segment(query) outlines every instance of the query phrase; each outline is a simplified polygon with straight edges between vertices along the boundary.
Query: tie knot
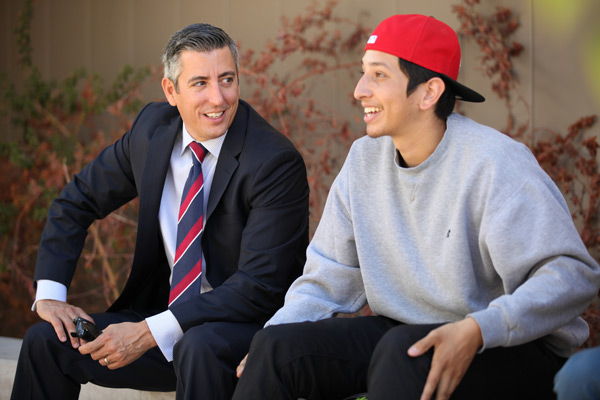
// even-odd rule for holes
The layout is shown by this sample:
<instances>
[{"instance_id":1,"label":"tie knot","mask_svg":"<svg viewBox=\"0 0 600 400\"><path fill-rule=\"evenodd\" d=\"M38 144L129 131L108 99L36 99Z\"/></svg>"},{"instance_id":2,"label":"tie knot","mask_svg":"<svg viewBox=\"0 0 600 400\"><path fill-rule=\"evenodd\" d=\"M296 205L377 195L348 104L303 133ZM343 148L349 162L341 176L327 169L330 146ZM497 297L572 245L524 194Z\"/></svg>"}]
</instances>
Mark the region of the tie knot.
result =
<instances>
[{"instance_id":1,"label":"tie knot","mask_svg":"<svg viewBox=\"0 0 600 400\"><path fill-rule=\"evenodd\" d=\"M205 157L207 150L200 143L193 141L189 144L189 146L193 155L194 162L197 162L202 163Z\"/></svg>"}]
</instances>

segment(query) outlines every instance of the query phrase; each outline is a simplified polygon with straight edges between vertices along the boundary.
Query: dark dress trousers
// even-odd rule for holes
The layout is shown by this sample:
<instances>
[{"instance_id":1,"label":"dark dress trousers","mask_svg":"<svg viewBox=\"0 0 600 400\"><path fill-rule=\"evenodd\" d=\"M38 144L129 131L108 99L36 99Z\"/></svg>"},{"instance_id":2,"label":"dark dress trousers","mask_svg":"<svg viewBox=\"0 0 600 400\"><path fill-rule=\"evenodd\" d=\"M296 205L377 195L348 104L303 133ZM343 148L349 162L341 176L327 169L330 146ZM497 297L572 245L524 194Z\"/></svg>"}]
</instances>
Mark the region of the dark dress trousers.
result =
<instances>
[{"instance_id":1,"label":"dark dress trousers","mask_svg":"<svg viewBox=\"0 0 600 400\"><path fill-rule=\"evenodd\" d=\"M54 398L54 391L44 387L45 381L54 382L62 374L74 383L69 393L79 393L79 384L89 381L108 386L139 387L154 390L168 390L175 376L162 385L158 376L174 369L177 376L177 398L228 398L232 394L235 364L245 355L254 332L281 306L288 287L302 271L308 239L308 187L305 166L301 156L288 139L272 127L246 103L241 101L223 144L215 171L207 207L207 219L202 239L202 247L207 266L206 279L214 289L187 302L173 306L171 310L184 331L184 339L175 346L173 363L168 363L156 347L131 366L112 371L101 367L87 356L82 356L68 344L60 344L49 324L42 322L45 328L33 327L26 335L14 385L13 398ZM69 286L90 225L136 197L140 199L135 252L130 274L120 295L104 315L94 316L100 326L123 320L139 320L167 309L170 270L166 257L159 227L158 214L164 184L175 139L182 128L182 120L177 109L166 103L151 103L140 112L129 131L119 140L105 149L70 182L51 205L40 245L34 280L49 279ZM194 359L182 355L197 351L197 342L209 342L211 350L226 346L231 354ZM57 364L54 378L44 377L49 367L32 374L36 367L28 364L44 355L47 359L41 365ZM207 388L205 375L217 375L224 369L226 378L211 376L214 388ZM48 344L40 344L39 333L30 333L35 328L45 330ZM84 374L73 370L74 359L83 366ZM57 353L53 346L64 348ZM32 345L37 340L35 354Z\"/></svg>"}]
</instances>

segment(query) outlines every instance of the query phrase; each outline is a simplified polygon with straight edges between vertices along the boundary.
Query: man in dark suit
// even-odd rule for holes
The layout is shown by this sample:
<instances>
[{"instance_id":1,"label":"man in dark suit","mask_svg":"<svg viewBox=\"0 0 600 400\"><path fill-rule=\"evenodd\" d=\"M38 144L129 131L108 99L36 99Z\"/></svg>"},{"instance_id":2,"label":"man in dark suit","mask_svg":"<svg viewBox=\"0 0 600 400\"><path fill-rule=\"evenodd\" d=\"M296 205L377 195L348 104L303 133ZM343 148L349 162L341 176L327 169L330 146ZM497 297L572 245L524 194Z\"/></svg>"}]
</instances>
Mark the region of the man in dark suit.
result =
<instances>
[{"instance_id":1,"label":"man in dark suit","mask_svg":"<svg viewBox=\"0 0 600 400\"><path fill-rule=\"evenodd\" d=\"M193 24L172 35L163 54L165 74L162 84L168 103L151 103L140 112L129 131L119 140L105 149L69 183L51 205L41 241L34 280L37 288L35 309L43 321L30 328L23 342L11 399L61 399L78 398L81 383L91 382L108 387L126 387L160 391L177 390L177 399L229 399L235 386L235 367L247 352L253 335L282 304L287 287L302 272L308 236L308 187L304 162L293 145L239 98L237 48L229 36L219 28L206 24ZM131 272L120 296L105 313L91 315L66 301L66 295L91 222L104 217L138 195L140 199L136 245ZM189 253L198 257L195 269L183 278L185 286L176 285L183 269L178 232L181 228L180 199L189 190L186 184L191 164L200 169L197 197L201 216L193 221L198 230L192 238ZM87 342L69 336L76 328L73 321L78 316L93 321L104 332L93 341Z\"/></svg>"}]
</instances>

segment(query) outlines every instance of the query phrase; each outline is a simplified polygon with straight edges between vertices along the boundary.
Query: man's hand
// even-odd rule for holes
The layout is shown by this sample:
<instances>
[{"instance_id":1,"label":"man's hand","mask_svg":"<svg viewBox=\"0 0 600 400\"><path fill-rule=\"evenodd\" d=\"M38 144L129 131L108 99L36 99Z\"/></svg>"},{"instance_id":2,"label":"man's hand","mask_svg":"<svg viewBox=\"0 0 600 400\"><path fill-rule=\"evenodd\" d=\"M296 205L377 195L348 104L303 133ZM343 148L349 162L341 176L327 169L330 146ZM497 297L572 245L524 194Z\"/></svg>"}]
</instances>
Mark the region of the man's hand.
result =
<instances>
[{"instance_id":1,"label":"man's hand","mask_svg":"<svg viewBox=\"0 0 600 400\"><path fill-rule=\"evenodd\" d=\"M112 370L128 365L139 358L148 350L157 345L145 320L137 323L127 322L109 325L94 341L85 344L79 348L80 354L90 354L92 359L99 361L100 365L105 366Z\"/></svg>"},{"instance_id":2,"label":"man's hand","mask_svg":"<svg viewBox=\"0 0 600 400\"><path fill-rule=\"evenodd\" d=\"M429 400L437 389L436 400L445 400L449 398L460 382L472 361L478 350L483 344L480 328L476 321L471 316L460 321L444 325L432 331L425 337L414 344L408 351L409 355L415 357L421 356L431 348L434 348L432 363L422 395L420 400Z\"/></svg>"},{"instance_id":3,"label":"man's hand","mask_svg":"<svg viewBox=\"0 0 600 400\"><path fill-rule=\"evenodd\" d=\"M82 309L61 301L51 300L39 300L36 304L36 311L42 319L52 324L57 336L61 342L66 342L69 338L73 348L77 348L81 345L79 338L74 338L69 335L69 332L75 332L76 328L73 319L79 316L88 320L94 322L92 318Z\"/></svg>"},{"instance_id":4,"label":"man's hand","mask_svg":"<svg viewBox=\"0 0 600 400\"><path fill-rule=\"evenodd\" d=\"M242 375L245 367L248 356L248 353L241 361L236 370L237 376L239 378L241 378Z\"/></svg>"}]
</instances>

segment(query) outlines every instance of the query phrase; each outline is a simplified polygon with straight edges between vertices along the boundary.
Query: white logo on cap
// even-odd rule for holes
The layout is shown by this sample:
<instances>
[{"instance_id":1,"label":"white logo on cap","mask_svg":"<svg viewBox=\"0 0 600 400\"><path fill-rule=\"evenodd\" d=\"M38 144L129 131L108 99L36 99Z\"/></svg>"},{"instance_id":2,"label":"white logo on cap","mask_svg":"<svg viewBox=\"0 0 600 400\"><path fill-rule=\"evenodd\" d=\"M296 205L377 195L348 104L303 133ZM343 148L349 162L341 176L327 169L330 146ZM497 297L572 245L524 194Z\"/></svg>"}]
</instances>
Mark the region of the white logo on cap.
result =
<instances>
[{"instance_id":1,"label":"white logo on cap","mask_svg":"<svg viewBox=\"0 0 600 400\"><path fill-rule=\"evenodd\" d=\"M368 43L366 44L373 44L375 43L377 39L377 35L371 35L369 39L368 38Z\"/></svg>"}]
</instances>

